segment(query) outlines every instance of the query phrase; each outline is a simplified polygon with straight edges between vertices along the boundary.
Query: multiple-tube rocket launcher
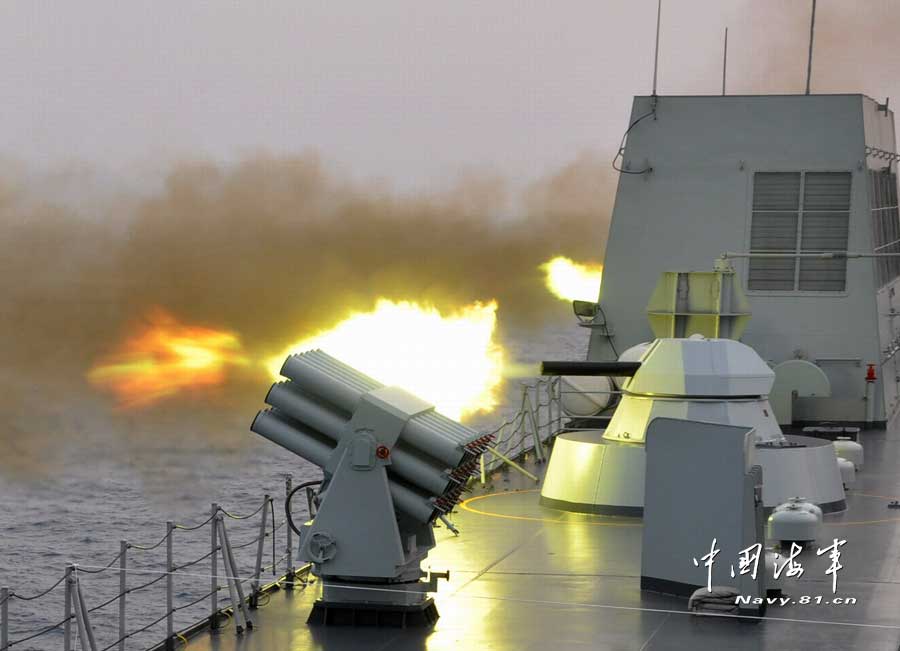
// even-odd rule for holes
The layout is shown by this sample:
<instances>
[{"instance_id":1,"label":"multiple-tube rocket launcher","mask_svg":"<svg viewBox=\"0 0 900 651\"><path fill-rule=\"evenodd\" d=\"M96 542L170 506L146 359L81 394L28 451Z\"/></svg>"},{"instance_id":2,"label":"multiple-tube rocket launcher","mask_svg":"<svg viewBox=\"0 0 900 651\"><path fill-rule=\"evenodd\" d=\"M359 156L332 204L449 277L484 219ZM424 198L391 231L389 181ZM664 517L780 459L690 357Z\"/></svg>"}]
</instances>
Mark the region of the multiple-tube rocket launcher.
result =
<instances>
[{"instance_id":1,"label":"multiple-tube rocket launcher","mask_svg":"<svg viewBox=\"0 0 900 651\"><path fill-rule=\"evenodd\" d=\"M391 625L430 624L438 617L428 593L435 591L438 575L432 572L425 582L420 563L435 544L431 525L454 508L490 439L436 412L432 405L396 387L387 387L319 350L288 356L280 372L287 380L273 385L265 400L272 407L258 413L250 429L324 469L316 516L301 527L300 559L313 563L313 572L322 579L323 591L310 616L310 623L365 623Z\"/></svg>"}]
</instances>

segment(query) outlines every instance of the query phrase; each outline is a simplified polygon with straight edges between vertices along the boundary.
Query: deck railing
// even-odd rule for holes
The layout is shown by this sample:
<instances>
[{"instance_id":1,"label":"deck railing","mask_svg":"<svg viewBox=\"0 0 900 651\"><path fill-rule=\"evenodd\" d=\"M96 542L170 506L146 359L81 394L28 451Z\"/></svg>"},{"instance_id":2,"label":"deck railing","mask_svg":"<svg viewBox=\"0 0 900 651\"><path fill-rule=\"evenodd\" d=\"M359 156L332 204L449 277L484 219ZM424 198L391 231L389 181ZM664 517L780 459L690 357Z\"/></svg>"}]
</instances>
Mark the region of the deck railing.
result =
<instances>
[{"instance_id":1,"label":"deck railing","mask_svg":"<svg viewBox=\"0 0 900 651\"><path fill-rule=\"evenodd\" d=\"M239 634L252 626L252 612L269 592L276 589L292 589L295 581L303 581L309 566L297 568L293 564L291 531L283 517L276 522L275 499L266 494L255 511L242 515L231 513L214 502L206 519L196 524L166 523L164 536L146 545L122 539L118 553L106 564L69 564L60 578L47 588L30 595L0 586L0 651L34 650L38 639L62 631L62 651L72 651L76 634L82 650L105 651L145 648L154 651L171 651L179 640L204 628L218 629L232 619ZM11 632L17 613L34 612L34 607L23 605L42 599L59 589L64 591L63 611L59 620L27 631ZM152 621L135 623L143 614L128 612L129 596L154 587L165 588L165 611L151 615ZM175 546L180 536L209 528L209 550L199 557L180 563L175 563ZM118 574L118 591L114 596L96 604L89 604L88 576ZM98 612L108 613L117 607L116 615L117 633L116 639L98 641L96 629L90 622ZM198 578L210 578L210 590L202 595L176 600L176 583L179 577L190 578L192 585L198 585ZM177 613L199 605L204 601L209 602L209 616L185 629L177 630L175 617ZM143 568L133 563L141 555L164 547L165 551L165 570ZM133 643L144 633L164 622L166 629L164 641L136 648ZM234 551L255 546L255 564L249 573L242 573L235 559ZM256 536L233 546L229 539L229 529L252 528ZM271 562L265 563L267 542L271 543ZM229 596L220 603L219 591L227 590ZM292 490L289 476L285 482L286 496ZM273 580L264 582L264 574L271 571ZM244 521L251 527L239 527ZM277 544L280 536L284 546ZM284 550L279 558L277 549Z\"/></svg>"},{"instance_id":2,"label":"deck railing","mask_svg":"<svg viewBox=\"0 0 900 651\"><path fill-rule=\"evenodd\" d=\"M560 405L561 387L559 376L521 382L521 399L514 414L491 432L495 437L495 442L481 458L480 479L484 486L490 473L505 466L509 466L537 482L539 478L518 464L517 460L529 453L533 453L539 463L547 460L544 445L562 430L563 413Z\"/></svg>"},{"instance_id":3,"label":"deck railing","mask_svg":"<svg viewBox=\"0 0 900 651\"><path fill-rule=\"evenodd\" d=\"M294 567L292 531L284 518L276 522L275 498L265 495L256 511L243 515L233 514L214 502L205 519L193 525L167 521L164 536L148 545L120 540L119 553L104 565L69 564L60 578L46 589L30 595L0 587L0 651L16 651L36 648L25 644L61 630L63 651L72 651L76 631L81 648L93 651L127 651L140 635L165 622L166 631L164 640L146 647L147 651L172 651L178 642L204 628L217 629L232 620L238 633L252 626L253 610L260 605L260 599L274 589L293 589L295 581L303 582L310 566ZM563 388L560 377L547 377L521 383L521 397L513 415L493 430L495 442L481 458L480 479L483 486L494 471L508 466L536 481L540 478L517 463L526 455L533 454L538 464L546 460L545 445L563 430L595 428L572 426L562 408ZM61 588L65 591L62 619L31 630L11 632L11 621L16 617L17 605L38 600ZM136 617L128 610L129 595L160 585L165 587L165 610L151 621L130 627ZM207 529L209 533L209 547L205 554L181 564L175 563L175 546L179 536ZM118 574L118 593L98 604L89 605L89 591L83 584L85 577L105 573ZM91 620L94 613L117 607L117 637L97 643ZM209 592L177 603L175 584L179 577L191 577L194 586L200 583L197 579L209 577ZM178 631L174 615L208 600L208 617ZM165 550L165 570L138 567L134 562L138 556L164 546ZM230 543L229 530L245 522L255 524L256 537L235 545ZM256 545L252 571L247 575L241 574L234 551ZM285 500L292 493L292 479L285 477ZM271 563L265 564L267 541L271 543ZM271 570L274 581L263 582L263 574ZM192 569L207 562L208 573ZM220 602L219 593L225 590L228 595ZM283 536L284 546L279 547L277 537ZM135 586L135 577L142 577ZM280 547L284 553L277 558Z\"/></svg>"},{"instance_id":4,"label":"deck railing","mask_svg":"<svg viewBox=\"0 0 900 651\"><path fill-rule=\"evenodd\" d=\"M608 415L623 391L616 389L605 391L583 391L564 387L561 376L554 376L521 383L521 400L513 415L491 432L495 435L495 442L482 457L480 479L482 486L487 483L489 474L494 471L508 466L538 482L538 477L517 463L524 456L532 453L539 464L547 460L545 447L559 434L568 431L583 431L604 429L609 419ZM568 395L601 395L609 397L609 406L592 416L582 416L574 417L566 413L562 404L563 396Z\"/></svg>"}]
</instances>

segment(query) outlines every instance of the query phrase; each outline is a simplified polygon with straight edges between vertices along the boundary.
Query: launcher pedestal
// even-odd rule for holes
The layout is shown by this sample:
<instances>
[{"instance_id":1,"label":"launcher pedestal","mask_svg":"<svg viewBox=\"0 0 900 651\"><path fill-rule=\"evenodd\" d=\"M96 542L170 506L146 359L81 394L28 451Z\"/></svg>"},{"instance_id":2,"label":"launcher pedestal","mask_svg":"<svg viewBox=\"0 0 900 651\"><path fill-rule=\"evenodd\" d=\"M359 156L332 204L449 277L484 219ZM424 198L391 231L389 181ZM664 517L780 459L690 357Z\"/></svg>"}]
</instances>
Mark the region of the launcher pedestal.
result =
<instances>
[{"instance_id":1,"label":"launcher pedestal","mask_svg":"<svg viewBox=\"0 0 900 651\"><path fill-rule=\"evenodd\" d=\"M300 558L311 563L323 591L308 620L310 624L402 626L432 625L439 616L429 593L436 591L438 579L449 575L423 572L420 565L435 544L432 525L436 518L452 510L489 439L435 412L433 406L397 387L385 387L318 350L289 357L281 372L292 381L274 384L266 400L274 408L259 413L250 429L322 467L324 476L316 518L301 527Z\"/></svg>"}]
</instances>

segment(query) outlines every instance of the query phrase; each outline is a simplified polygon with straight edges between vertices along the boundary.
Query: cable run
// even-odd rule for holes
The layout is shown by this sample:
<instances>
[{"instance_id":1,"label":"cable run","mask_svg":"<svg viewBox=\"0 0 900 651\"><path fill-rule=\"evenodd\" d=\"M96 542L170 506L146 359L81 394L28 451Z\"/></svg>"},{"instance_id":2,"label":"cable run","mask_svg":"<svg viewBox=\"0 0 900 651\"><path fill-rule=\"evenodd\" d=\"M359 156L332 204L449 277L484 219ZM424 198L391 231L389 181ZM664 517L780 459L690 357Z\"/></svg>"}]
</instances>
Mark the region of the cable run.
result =
<instances>
[{"instance_id":1,"label":"cable run","mask_svg":"<svg viewBox=\"0 0 900 651\"><path fill-rule=\"evenodd\" d=\"M612 162L612 168L620 173L638 175L652 171L652 167L649 166L642 170L638 171L627 170L617 166L616 162L620 158L624 158L625 145L626 139L631 130L639 123L646 118L651 116L655 116L656 111L655 107L650 111L644 114L634 120L623 134L619 148Z\"/></svg>"},{"instance_id":2,"label":"cable run","mask_svg":"<svg viewBox=\"0 0 900 651\"><path fill-rule=\"evenodd\" d=\"M64 624L69 620L74 618L74 614L53 625L43 629L26 637L16 640L8 642L7 648L11 648L15 645L21 644L41 636L49 632L58 628Z\"/></svg>"},{"instance_id":3,"label":"cable run","mask_svg":"<svg viewBox=\"0 0 900 651\"><path fill-rule=\"evenodd\" d=\"M230 513L223 508L220 507L219 510L227 517L234 520L241 520L248 519L256 515L267 505L268 501L272 501L274 499L270 497L268 500L264 500L262 504L253 512L244 516L240 516Z\"/></svg>"},{"instance_id":4,"label":"cable run","mask_svg":"<svg viewBox=\"0 0 900 651\"><path fill-rule=\"evenodd\" d=\"M128 633L102 649L101 651L108 651L119 644L121 642L128 639L133 636L144 632L161 622L169 616L168 612L157 619L141 628ZM158 645L155 644L147 649L148 651Z\"/></svg>"},{"instance_id":5,"label":"cable run","mask_svg":"<svg viewBox=\"0 0 900 651\"><path fill-rule=\"evenodd\" d=\"M121 551L102 569L98 569L92 570L79 569L88 574L92 574L101 572L105 569L112 567L121 557L122 553ZM128 545L127 544L126 549Z\"/></svg>"},{"instance_id":6,"label":"cable run","mask_svg":"<svg viewBox=\"0 0 900 651\"><path fill-rule=\"evenodd\" d=\"M14 592L10 592L7 598L12 599L14 598L23 601L30 601L38 599L44 596L52 591L62 583L65 580L66 576L65 574L47 589L35 595L29 596L20 595Z\"/></svg>"},{"instance_id":7,"label":"cable run","mask_svg":"<svg viewBox=\"0 0 900 651\"><path fill-rule=\"evenodd\" d=\"M172 532L167 532L158 542L154 544L149 546L145 546L132 543L129 544L129 547L135 549L143 551L149 551L157 548L164 542L168 539Z\"/></svg>"},{"instance_id":8,"label":"cable run","mask_svg":"<svg viewBox=\"0 0 900 651\"><path fill-rule=\"evenodd\" d=\"M216 592L218 592L223 589L223 586L218 586L216 590L213 590L208 592L202 596L186 604L177 607L173 607L172 612L177 612L181 610L189 608L197 604L206 599Z\"/></svg>"},{"instance_id":9,"label":"cable run","mask_svg":"<svg viewBox=\"0 0 900 651\"><path fill-rule=\"evenodd\" d=\"M179 566L174 566L172 571L179 571L191 566L195 565L205 560L211 556L215 553L221 550L221 546L216 546L215 550L212 550L204 555L192 561L187 562Z\"/></svg>"},{"instance_id":10,"label":"cable run","mask_svg":"<svg viewBox=\"0 0 900 651\"><path fill-rule=\"evenodd\" d=\"M207 525L214 519L216 514L214 514L198 525L192 526L188 526L175 523L173 528L185 531L193 531L201 528ZM221 507L219 510L222 511Z\"/></svg>"}]
</instances>

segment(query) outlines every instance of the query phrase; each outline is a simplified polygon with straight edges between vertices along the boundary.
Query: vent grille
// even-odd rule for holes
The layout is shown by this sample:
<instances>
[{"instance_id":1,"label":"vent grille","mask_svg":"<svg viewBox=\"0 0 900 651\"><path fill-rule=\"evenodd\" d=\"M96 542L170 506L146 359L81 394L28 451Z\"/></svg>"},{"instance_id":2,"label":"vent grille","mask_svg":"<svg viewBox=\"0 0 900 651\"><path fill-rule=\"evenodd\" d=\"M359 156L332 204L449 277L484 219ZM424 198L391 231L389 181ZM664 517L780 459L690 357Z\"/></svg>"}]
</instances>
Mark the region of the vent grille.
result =
<instances>
[{"instance_id":1,"label":"vent grille","mask_svg":"<svg viewBox=\"0 0 900 651\"><path fill-rule=\"evenodd\" d=\"M900 217L898 209L897 176L889 167L883 170L869 170L869 192L872 217L873 239L876 253L900 253ZM883 286L900 276L900 257L890 257L877 259L879 284Z\"/></svg>"},{"instance_id":2,"label":"vent grille","mask_svg":"<svg viewBox=\"0 0 900 651\"><path fill-rule=\"evenodd\" d=\"M851 176L849 172L759 172L754 175L753 207L750 244L751 253L786 253L846 251L848 247ZM751 258L748 285L750 290L836 292L844 290L846 285L846 259Z\"/></svg>"}]
</instances>

